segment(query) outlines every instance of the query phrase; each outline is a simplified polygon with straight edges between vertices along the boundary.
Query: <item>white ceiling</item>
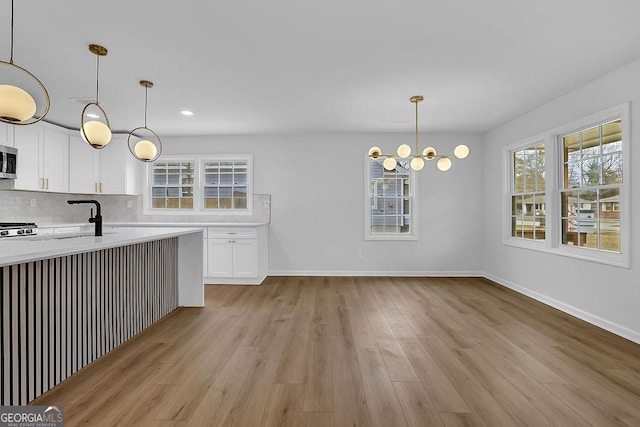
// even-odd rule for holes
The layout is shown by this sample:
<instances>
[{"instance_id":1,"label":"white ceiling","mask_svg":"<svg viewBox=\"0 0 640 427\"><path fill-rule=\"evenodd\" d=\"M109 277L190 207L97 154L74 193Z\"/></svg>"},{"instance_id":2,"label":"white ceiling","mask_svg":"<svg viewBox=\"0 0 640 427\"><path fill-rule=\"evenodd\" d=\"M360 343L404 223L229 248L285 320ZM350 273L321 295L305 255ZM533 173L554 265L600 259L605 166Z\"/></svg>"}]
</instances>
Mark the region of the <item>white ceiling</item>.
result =
<instances>
[{"instance_id":1,"label":"white ceiling","mask_svg":"<svg viewBox=\"0 0 640 427\"><path fill-rule=\"evenodd\" d=\"M95 56L88 51L88 43L99 43L110 49L100 66L100 100L115 130L127 131L143 124L144 90L137 82L146 78L156 84L149 92L149 126L161 135L412 131L414 111L408 97L419 94L426 96L420 107L421 131L484 132L640 57L640 2L633 0L456 0L326 0L313 2L297 0L237 1L189 0L178 1L124 0L83 1L77 0L17 0L15 7L15 63L26 68L40 78L51 93L52 105L46 120L78 128L82 105L70 98L95 97ZM0 7L0 60L9 60L9 0L2 0ZM178 112L184 108L196 112L189 119Z\"/></svg>"}]
</instances>

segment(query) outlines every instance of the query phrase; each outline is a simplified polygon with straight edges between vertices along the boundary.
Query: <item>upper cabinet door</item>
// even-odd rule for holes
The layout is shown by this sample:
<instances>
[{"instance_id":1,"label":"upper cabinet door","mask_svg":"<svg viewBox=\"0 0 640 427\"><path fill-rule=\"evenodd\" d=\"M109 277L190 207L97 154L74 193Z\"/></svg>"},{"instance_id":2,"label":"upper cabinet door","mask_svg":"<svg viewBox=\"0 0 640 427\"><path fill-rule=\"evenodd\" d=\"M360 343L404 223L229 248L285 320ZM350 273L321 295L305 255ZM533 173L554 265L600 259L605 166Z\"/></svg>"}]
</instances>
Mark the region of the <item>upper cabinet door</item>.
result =
<instances>
[{"instance_id":1,"label":"upper cabinet door","mask_svg":"<svg viewBox=\"0 0 640 427\"><path fill-rule=\"evenodd\" d=\"M17 178L14 182L14 188L24 190L45 190L45 183L40 172L42 170L40 148L42 132L42 128L36 125L29 126L13 126L14 130L14 147L18 149L17 164Z\"/></svg>"},{"instance_id":2,"label":"upper cabinet door","mask_svg":"<svg viewBox=\"0 0 640 427\"><path fill-rule=\"evenodd\" d=\"M114 136L109 144L104 148L100 150L98 154L100 165L100 192L107 194L126 194L126 174L128 149L124 140L120 137Z\"/></svg>"},{"instance_id":3,"label":"upper cabinet door","mask_svg":"<svg viewBox=\"0 0 640 427\"><path fill-rule=\"evenodd\" d=\"M45 181L45 190L59 192L69 192L69 137L67 133L60 132L45 128L42 146L42 177Z\"/></svg>"},{"instance_id":4,"label":"upper cabinet door","mask_svg":"<svg viewBox=\"0 0 640 427\"><path fill-rule=\"evenodd\" d=\"M71 193L94 194L99 191L98 184L99 180L98 167L98 158L97 160L98 151L82 140L80 136L74 135L70 137L69 148L69 190Z\"/></svg>"}]
</instances>

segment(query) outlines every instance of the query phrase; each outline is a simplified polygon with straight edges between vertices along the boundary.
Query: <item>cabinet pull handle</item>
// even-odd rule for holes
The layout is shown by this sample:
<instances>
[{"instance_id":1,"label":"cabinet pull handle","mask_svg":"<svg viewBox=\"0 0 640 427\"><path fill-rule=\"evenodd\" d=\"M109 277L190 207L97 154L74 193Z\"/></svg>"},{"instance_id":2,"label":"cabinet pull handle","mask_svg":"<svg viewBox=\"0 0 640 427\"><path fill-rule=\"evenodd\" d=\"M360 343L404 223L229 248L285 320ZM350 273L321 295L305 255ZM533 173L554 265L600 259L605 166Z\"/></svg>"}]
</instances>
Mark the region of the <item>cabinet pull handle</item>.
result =
<instances>
[{"instance_id":1,"label":"cabinet pull handle","mask_svg":"<svg viewBox=\"0 0 640 427\"><path fill-rule=\"evenodd\" d=\"M44 178L41 178L41 188L44 189L45 189L44 180Z\"/></svg>"},{"instance_id":2,"label":"cabinet pull handle","mask_svg":"<svg viewBox=\"0 0 640 427\"><path fill-rule=\"evenodd\" d=\"M98 186L97 182L94 182L94 193L97 193L98 191Z\"/></svg>"},{"instance_id":3,"label":"cabinet pull handle","mask_svg":"<svg viewBox=\"0 0 640 427\"><path fill-rule=\"evenodd\" d=\"M101 181L99 184L100 193L103 193L103 184Z\"/></svg>"},{"instance_id":4,"label":"cabinet pull handle","mask_svg":"<svg viewBox=\"0 0 640 427\"><path fill-rule=\"evenodd\" d=\"M229 235L235 235L238 233L234 232L228 232Z\"/></svg>"},{"instance_id":5,"label":"cabinet pull handle","mask_svg":"<svg viewBox=\"0 0 640 427\"><path fill-rule=\"evenodd\" d=\"M231 239L230 241L229 239L228 243L232 243Z\"/></svg>"},{"instance_id":6,"label":"cabinet pull handle","mask_svg":"<svg viewBox=\"0 0 640 427\"><path fill-rule=\"evenodd\" d=\"M45 178L46 188L44 189L49 189L49 182L48 178Z\"/></svg>"}]
</instances>

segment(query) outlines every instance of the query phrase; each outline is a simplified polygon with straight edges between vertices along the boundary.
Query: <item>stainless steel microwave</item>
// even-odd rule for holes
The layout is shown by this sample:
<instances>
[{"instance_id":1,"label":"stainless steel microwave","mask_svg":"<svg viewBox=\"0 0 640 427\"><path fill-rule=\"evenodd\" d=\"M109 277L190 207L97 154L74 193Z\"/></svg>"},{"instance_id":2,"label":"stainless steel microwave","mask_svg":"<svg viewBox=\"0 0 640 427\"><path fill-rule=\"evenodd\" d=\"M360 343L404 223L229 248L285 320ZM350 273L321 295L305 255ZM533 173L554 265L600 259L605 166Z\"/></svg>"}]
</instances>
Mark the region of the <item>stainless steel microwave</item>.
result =
<instances>
[{"instance_id":1,"label":"stainless steel microwave","mask_svg":"<svg viewBox=\"0 0 640 427\"><path fill-rule=\"evenodd\" d=\"M0 178L10 179L14 179L18 176L16 174L17 162L17 154L18 150L16 148L0 145Z\"/></svg>"}]
</instances>

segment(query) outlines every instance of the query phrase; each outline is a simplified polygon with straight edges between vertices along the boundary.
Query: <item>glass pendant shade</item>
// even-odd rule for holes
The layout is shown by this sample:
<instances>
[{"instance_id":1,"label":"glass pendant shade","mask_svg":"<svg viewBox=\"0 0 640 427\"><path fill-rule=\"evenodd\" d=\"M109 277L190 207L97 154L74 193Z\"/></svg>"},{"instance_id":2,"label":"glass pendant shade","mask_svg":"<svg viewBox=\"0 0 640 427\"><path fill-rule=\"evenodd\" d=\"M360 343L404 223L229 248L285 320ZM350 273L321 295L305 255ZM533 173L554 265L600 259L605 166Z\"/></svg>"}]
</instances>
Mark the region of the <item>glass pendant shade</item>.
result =
<instances>
[{"instance_id":1,"label":"glass pendant shade","mask_svg":"<svg viewBox=\"0 0 640 427\"><path fill-rule=\"evenodd\" d=\"M382 153L381 149L378 147L375 146L371 148L370 149L368 154L370 158L376 159L380 157Z\"/></svg>"},{"instance_id":2,"label":"glass pendant shade","mask_svg":"<svg viewBox=\"0 0 640 427\"><path fill-rule=\"evenodd\" d=\"M420 157L414 157L411 161L410 165L411 169L417 171L421 170L424 166L424 160Z\"/></svg>"},{"instance_id":3,"label":"glass pendant shade","mask_svg":"<svg viewBox=\"0 0 640 427\"><path fill-rule=\"evenodd\" d=\"M94 148L101 149L107 146L111 140L112 134L106 114L102 108L96 103L90 103L85 106L82 115L82 121L80 131L81 138Z\"/></svg>"},{"instance_id":4,"label":"glass pendant shade","mask_svg":"<svg viewBox=\"0 0 640 427\"><path fill-rule=\"evenodd\" d=\"M36 109L36 105L35 101L31 95L19 87L11 85L0 85L0 119L10 122L15 122L24 121L34 116Z\"/></svg>"},{"instance_id":5,"label":"glass pendant shade","mask_svg":"<svg viewBox=\"0 0 640 427\"><path fill-rule=\"evenodd\" d=\"M395 158L391 157L386 157L383 163L384 168L390 171L396 168L397 162Z\"/></svg>"},{"instance_id":6,"label":"glass pendant shade","mask_svg":"<svg viewBox=\"0 0 640 427\"><path fill-rule=\"evenodd\" d=\"M455 147L454 152L455 157L462 159L466 158L469 154L469 150L468 146L462 144Z\"/></svg>"},{"instance_id":7,"label":"glass pendant shade","mask_svg":"<svg viewBox=\"0 0 640 427\"><path fill-rule=\"evenodd\" d=\"M144 162L152 162L159 158L162 151L162 144L158 135L152 130L147 127L147 111L148 89L153 87L153 83L146 80L142 80L138 83L145 88L145 105L144 126L136 128L129 133L128 140L128 148L132 155L137 159Z\"/></svg>"},{"instance_id":8,"label":"glass pendant shade","mask_svg":"<svg viewBox=\"0 0 640 427\"><path fill-rule=\"evenodd\" d=\"M450 169L451 165L451 161L449 158L445 157L438 159L437 165L438 169L442 171L447 171Z\"/></svg>"},{"instance_id":9,"label":"glass pendant shade","mask_svg":"<svg viewBox=\"0 0 640 427\"><path fill-rule=\"evenodd\" d=\"M431 147L428 147L423 150L423 156L427 158L427 159L431 159L435 157L436 153L436 152L435 148Z\"/></svg>"},{"instance_id":10,"label":"glass pendant shade","mask_svg":"<svg viewBox=\"0 0 640 427\"><path fill-rule=\"evenodd\" d=\"M398 156L402 158L406 158L410 156L411 154L411 148L410 146L406 144L403 144L398 147L397 152Z\"/></svg>"}]
</instances>

